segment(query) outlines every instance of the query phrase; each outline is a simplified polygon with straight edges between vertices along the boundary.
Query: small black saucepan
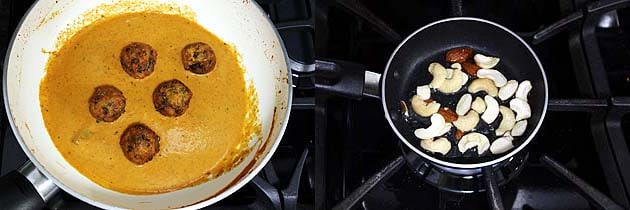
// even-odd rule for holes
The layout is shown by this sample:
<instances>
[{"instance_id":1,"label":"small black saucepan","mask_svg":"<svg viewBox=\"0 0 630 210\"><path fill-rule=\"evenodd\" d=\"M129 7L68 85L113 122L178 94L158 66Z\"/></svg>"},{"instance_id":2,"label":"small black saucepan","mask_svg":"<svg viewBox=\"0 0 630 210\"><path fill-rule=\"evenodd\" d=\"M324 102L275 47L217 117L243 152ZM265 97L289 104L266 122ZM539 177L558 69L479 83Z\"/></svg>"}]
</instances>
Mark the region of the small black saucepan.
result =
<instances>
[{"instance_id":1,"label":"small black saucepan","mask_svg":"<svg viewBox=\"0 0 630 210\"><path fill-rule=\"evenodd\" d=\"M406 38L396 49L391 56L381 80L381 96L383 107L386 113L386 118L401 141L416 153L434 163L453 168L467 169L480 168L498 163L507 159L522 150L532 139L541 125L546 111L548 98L546 77L542 66L533 50L519 37L507 28L492 22L476 18L462 17L457 17L434 22L419 29ZM440 62L444 64L446 51L462 46L471 47L478 53L499 57L502 61L495 67L509 79L514 79L518 81L529 80L533 87L529 94L528 101L532 113L525 133L513 141L514 149L499 155L483 155L479 157L468 157L456 150L457 145L452 145L451 152L445 156L433 154L423 149L419 145L420 140L414 135L414 130L420 127L427 127L431 124L426 120L409 120L402 114L400 101L408 101L418 85L429 84L433 76L426 70L431 62ZM463 88L458 93L445 97L440 93L435 94L441 104L454 110L457 102L461 96L468 92ZM489 131L482 127L478 131L485 134ZM488 135L491 142L495 139L493 135ZM486 94L473 94L473 98L477 95L481 96ZM453 129L446 135L453 135Z\"/></svg>"},{"instance_id":2,"label":"small black saucepan","mask_svg":"<svg viewBox=\"0 0 630 210\"><path fill-rule=\"evenodd\" d=\"M367 71L356 72L357 69L364 69L359 65L341 61L328 62L324 61L317 61L317 75L315 85L319 89L350 98L360 98L364 96L370 96L381 99L387 120L400 140L410 149L422 157L437 165L455 169L479 169L499 163L511 157L525 148L533 138L540 127L546 112L548 100L547 82L543 68L534 51L523 40L510 30L498 24L482 19L467 17L456 17L433 22L415 31L399 44L392 54L382 75ZM532 110L525 133L512 141L515 147L510 151L497 155L489 155L488 152L478 157L471 152L459 153L456 142L451 142L451 151L445 156L429 152L420 147L420 140L414 134L415 129L430 127L429 118L422 118L413 114L409 117L404 115L401 100L408 103L417 86L429 84L433 77L427 70L430 63L439 62L446 66L445 55L448 50L459 47L472 47L476 52L502 59L495 68L504 74L506 78L519 81L530 80L532 87L527 100ZM431 98L436 100L443 106L454 110L460 97L468 91L463 88L453 95L445 95L433 90ZM481 121L476 132L486 134L491 133L487 124ZM455 129L451 129L446 135L453 139ZM495 135L487 135L491 143L495 140ZM483 97L484 93L475 93L472 97L479 96ZM500 122L501 115L494 123ZM473 80L472 76L465 87ZM505 101L499 104L506 105Z\"/></svg>"},{"instance_id":3,"label":"small black saucepan","mask_svg":"<svg viewBox=\"0 0 630 210\"><path fill-rule=\"evenodd\" d=\"M415 31L400 43L390 57L383 75L367 71L351 71L365 69L361 65L340 61L316 61L317 75L315 83L317 89L322 90L345 97L357 99L367 96L381 99L386 118L395 133L408 148L420 156L439 166L444 166L450 169L462 169L468 171L483 169L483 173L492 175L492 167L508 159L523 150L532 140L542 124L548 105L554 105L558 101L548 101L548 86L544 70L536 54L524 40L508 29L494 22L472 17L455 17L441 20L431 23ZM509 79L514 79L518 81L529 80L533 87L528 96L528 102L531 108L531 113L525 133L513 141L515 147L508 152L498 155L484 155L480 157L468 156L457 151L456 145L452 143L450 153L445 156L432 154L420 147L420 141L413 133L415 129L429 126L428 119L411 119L403 115L400 101L408 101L415 92L417 86L428 84L433 77L427 70L429 63L438 62L445 64L445 53L450 49L463 46L473 48L476 52L501 58L497 68ZM595 19L607 12L630 6L630 0L613 0L609 1L595 1L585 6L583 10L577 10L534 34L529 42L537 44L585 19ZM446 105L452 109L456 107L457 100L466 90L460 90L452 100L438 100L442 105ZM496 191L496 183L488 185L489 191ZM484 128L480 127L479 132L483 133ZM493 179L486 177L486 182ZM451 130L449 135L453 135Z\"/></svg>"},{"instance_id":4,"label":"small black saucepan","mask_svg":"<svg viewBox=\"0 0 630 210\"><path fill-rule=\"evenodd\" d=\"M390 57L383 75L367 71L363 74L351 70L362 69L360 65L338 61L332 62L318 61L317 66L316 88L351 98L360 98L365 95L381 99L386 118L395 133L406 146L420 156L435 164L451 169L473 170L483 172L489 196L493 209L503 209L496 181L493 177L493 167L518 153L528 145L539 129L546 113L548 101L548 86L544 70L538 58L529 45L513 32L498 24L482 19L467 17L456 17L433 22L417 30L402 41ZM532 110L525 133L513 141L515 147L508 152L498 155L482 155L478 157L459 153L456 143L451 142L451 151L445 156L433 154L420 147L420 140L414 134L415 129L428 127L431 123L426 119L411 119L403 114L401 101L408 101L415 92L417 86L430 83L432 76L427 69L430 63L437 62L444 64L446 52L450 49L464 46L473 48L476 52L501 58L500 64L495 67L509 79L520 81L529 80L533 86L527 99ZM460 97L467 92L463 87L455 96L446 96L433 91L432 98L436 97L440 104L454 110ZM489 131L487 127L478 127L478 132L487 134ZM448 139L453 139L454 128L450 130ZM495 136L488 136L491 144ZM552 27L553 31L561 27ZM473 97L482 95L473 94Z\"/></svg>"}]
</instances>

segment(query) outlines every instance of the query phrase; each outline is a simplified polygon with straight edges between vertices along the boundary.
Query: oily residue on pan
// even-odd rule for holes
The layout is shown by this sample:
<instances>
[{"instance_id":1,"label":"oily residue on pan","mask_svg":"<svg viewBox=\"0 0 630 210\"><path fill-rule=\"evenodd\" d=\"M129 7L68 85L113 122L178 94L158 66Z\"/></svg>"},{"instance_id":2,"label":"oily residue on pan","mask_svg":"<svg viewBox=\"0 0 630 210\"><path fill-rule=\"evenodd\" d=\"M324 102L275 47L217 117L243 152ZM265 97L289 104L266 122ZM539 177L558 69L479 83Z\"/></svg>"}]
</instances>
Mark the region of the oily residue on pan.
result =
<instances>
[{"instance_id":1,"label":"oily residue on pan","mask_svg":"<svg viewBox=\"0 0 630 210\"><path fill-rule=\"evenodd\" d=\"M52 20L56 17L61 13L61 10L56 10L47 14L39 23L36 28L38 29L47 23Z\"/></svg>"},{"instance_id":2,"label":"oily residue on pan","mask_svg":"<svg viewBox=\"0 0 630 210\"><path fill-rule=\"evenodd\" d=\"M272 120L270 126L270 130L268 135L264 142L264 143L258 150L256 154L256 158L257 158L264 152L266 148L268 143L273 140L272 139L273 133L276 121L276 117L277 107L274 107L273 113L272 116Z\"/></svg>"},{"instance_id":3,"label":"oily residue on pan","mask_svg":"<svg viewBox=\"0 0 630 210\"><path fill-rule=\"evenodd\" d=\"M141 1L131 0L114 0L112 3L104 4L89 10L71 23L67 25L66 29L59 34L53 51L57 51L62 47L65 42L85 27L98 21L102 21L114 16L127 13L155 13L176 15L187 19L194 22L196 18L196 14L192 9L187 6L171 2L160 2L157 0L145 0ZM44 19L43 24L44 24L50 20Z\"/></svg>"},{"instance_id":4,"label":"oily residue on pan","mask_svg":"<svg viewBox=\"0 0 630 210\"><path fill-rule=\"evenodd\" d=\"M40 21L36 28L37 29L38 29L47 24L53 20L57 17L69 7L76 3L76 1L82 1L80 0L65 0L61 1L59 0L55 0L53 5L50 9L43 17Z\"/></svg>"},{"instance_id":5,"label":"oily residue on pan","mask_svg":"<svg viewBox=\"0 0 630 210\"><path fill-rule=\"evenodd\" d=\"M24 123L24 126L26 129L30 138L33 139L32 133L30 129L30 128L27 123Z\"/></svg>"},{"instance_id":6,"label":"oily residue on pan","mask_svg":"<svg viewBox=\"0 0 630 210\"><path fill-rule=\"evenodd\" d=\"M55 4L47 14L41 19L35 28L38 29L45 25L56 18L60 14L61 14L63 10L65 10L68 5L74 3L71 1L66 1L58 2L60 1L55 1ZM64 3L64 5L59 5L60 3ZM52 9L56 9L57 10L52 10Z\"/></svg>"},{"instance_id":7,"label":"oily residue on pan","mask_svg":"<svg viewBox=\"0 0 630 210\"><path fill-rule=\"evenodd\" d=\"M202 183L233 169L261 143L250 144L253 138L257 143L261 141L261 125L259 121L258 99L253 83L244 79L245 71L233 46L225 43L217 37L188 19L175 15L152 13L128 13L98 21L76 33L49 61L48 70L40 86L40 100L46 126L56 146L66 160L80 172L96 183L108 189L131 194L154 194L172 191ZM150 161L141 166L135 165L125 158L118 144L121 132L129 125L136 122L144 123L160 136L160 152ZM153 89L162 82L176 78L186 84L194 94L189 107L185 114L176 118L166 117L155 111L151 97ZM101 84L110 84L120 89L127 99L126 112L112 123L98 122L89 114L87 102L92 91L75 91L80 90L91 90ZM141 41L151 45L158 53L158 60L153 74L141 80L133 79L121 69L118 55L123 47L133 41ZM196 41L204 41L213 46L218 62L215 70L205 75L197 75L184 70L180 59L182 47ZM158 31L161 33L146 33L146 31Z\"/></svg>"}]
</instances>

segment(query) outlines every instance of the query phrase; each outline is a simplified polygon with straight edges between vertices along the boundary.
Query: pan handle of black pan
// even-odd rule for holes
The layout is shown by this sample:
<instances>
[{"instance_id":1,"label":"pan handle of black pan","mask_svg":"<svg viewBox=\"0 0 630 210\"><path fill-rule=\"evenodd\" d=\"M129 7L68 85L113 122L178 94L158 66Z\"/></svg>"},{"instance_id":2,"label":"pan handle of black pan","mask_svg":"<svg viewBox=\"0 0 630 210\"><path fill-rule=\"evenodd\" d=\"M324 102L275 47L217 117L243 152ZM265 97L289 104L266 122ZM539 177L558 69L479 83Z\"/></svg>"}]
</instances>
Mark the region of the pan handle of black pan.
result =
<instances>
[{"instance_id":1,"label":"pan handle of black pan","mask_svg":"<svg viewBox=\"0 0 630 210\"><path fill-rule=\"evenodd\" d=\"M35 166L28 160L20 169L13 171L2 177L0 177L0 208L12 210L15 209L29 209L38 210L43 209L46 205L46 201L50 199L59 189L54 183L39 172Z\"/></svg>"},{"instance_id":2,"label":"pan handle of black pan","mask_svg":"<svg viewBox=\"0 0 630 210\"><path fill-rule=\"evenodd\" d=\"M586 15L593 15L598 16L604 13L614 10L630 6L630 0L608 0L606 1L596 1L591 3L586 6L585 10L579 11L574 12L543 29L537 33L532 37L532 44L538 44L562 31L566 29L573 23L583 19Z\"/></svg>"},{"instance_id":3,"label":"pan handle of black pan","mask_svg":"<svg viewBox=\"0 0 630 210\"><path fill-rule=\"evenodd\" d=\"M360 99L366 96L368 97L379 98L380 92L380 81L381 75L375 72L367 71L363 65L351 62L338 60L317 60L316 63L315 79L314 83L317 90L343 97L354 99Z\"/></svg>"}]
</instances>

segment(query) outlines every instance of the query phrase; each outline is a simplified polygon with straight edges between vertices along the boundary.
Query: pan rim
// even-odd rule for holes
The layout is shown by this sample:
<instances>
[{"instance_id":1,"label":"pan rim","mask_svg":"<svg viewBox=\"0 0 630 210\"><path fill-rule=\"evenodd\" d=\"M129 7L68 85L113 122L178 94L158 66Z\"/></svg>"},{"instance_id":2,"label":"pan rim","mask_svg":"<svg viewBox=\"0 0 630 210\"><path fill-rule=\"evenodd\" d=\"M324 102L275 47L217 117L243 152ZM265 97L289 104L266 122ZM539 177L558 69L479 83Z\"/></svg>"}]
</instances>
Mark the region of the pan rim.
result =
<instances>
[{"instance_id":1,"label":"pan rim","mask_svg":"<svg viewBox=\"0 0 630 210\"><path fill-rule=\"evenodd\" d=\"M289 65L289 57L284 43L277 29L267 14L259 4L255 1L251 1L258 12L260 12L278 40L285 62L284 66L286 66L288 79L287 80L287 100L284 118L280 127L279 133L269 151L251 171L238 182L231 186L226 186L228 189L215 196L200 200L187 205L171 208L175 209L199 209L213 204L220 201L234 193L252 180L264 167L268 163L278 147L281 141L288 124L292 106L293 92L293 83L291 79L292 75L291 69ZM16 26L7 47L4 57L2 68L3 75L2 78L2 89L5 112L12 132L18 143L30 162L34 164L39 172L65 192L78 199L91 205L104 209L124 209L124 208L107 204L87 197L73 190L51 174L46 169L35 157L30 150L19 133L12 114L9 101L7 88L8 86L7 75L11 53L18 35L20 29L29 15L37 5L43 2L42 0L36 0L26 11ZM110 190L108 188L103 189Z\"/></svg>"},{"instance_id":2,"label":"pan rim","mask_svg":"<svg viewBox=\"0 0 630 210\"><path fill-rule=\"evenodd\" d=\"M381 100L386 119L394 132L405 145L417 154L433 163L448 167L466 169L475 169L493 165L509 159L522 150L530 143L535 136L542 125L546 114L548 101L548 85L545 71L538 57L531 47L523 39L507 28L497 23L484 19L472 17L453 17L432 22L418 29L405 38L395 49L392 53L385 67L381 84ZM422 31L432 26L443 23L453 21L459 21L459 20L480 22L494 26L510 34L524 45L535 60L543 76L545 98L544 96L544 104L540 119L536 124L532 132L523 143L509 153L498 158L488 161L477 163L461 164L463 163L455 163L441 160L431 156L420 150L409 142L398 130L391 119L386 101L385 86L386 88L386 79L392 62L397 53L403 45L417 34Z\"/></svg>"}]
</instances>

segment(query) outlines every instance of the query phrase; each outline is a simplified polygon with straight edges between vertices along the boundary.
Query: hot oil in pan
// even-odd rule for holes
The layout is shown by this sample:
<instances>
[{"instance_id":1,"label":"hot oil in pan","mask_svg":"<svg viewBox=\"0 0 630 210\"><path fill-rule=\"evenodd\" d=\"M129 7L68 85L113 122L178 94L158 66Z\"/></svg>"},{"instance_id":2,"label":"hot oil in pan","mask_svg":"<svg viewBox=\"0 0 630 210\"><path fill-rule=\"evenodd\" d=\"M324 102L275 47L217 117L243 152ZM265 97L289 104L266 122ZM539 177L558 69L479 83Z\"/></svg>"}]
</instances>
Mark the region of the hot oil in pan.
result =
<instances>
[{"instance_id":1,"label":"hot oil in pan","mask_svg":"<svg viewBox=\"0 0 630 210\"><path fill-rule=\"evenodd\" d=\"M404 100L409 108L409 117L404 119L411 128L425 128L431 125L429 117L421 117L411 109L410 98L416 94L416 86L429 84L433 77L428 71L428 67L430 63L437 62L441 64L446 68L450 68L450 62L444 61L444 57L449 48L443 51L437 52L428 58L419 63L413 71L411 78L404 84L405 94L406 98L400 100ZM501 156L508 154L509 152L496 155L491 154L489 150L479 156L476 149L471 149L462 154L457 148L457 140L455 140L455 132L457 128L453 126L451 130L443 136L447 138L451 143L451 149L446 156L439 154L434 154L420 147L420 139L414 136L413 139L408 139L415 147L429 155L446 161L465 164L470 163L477 163L489 161ZM431 98L441 104L441 107L447 107L451 110L455 111L456 106L462 95L468 93L467 88L474 78L469 76L468 82L458 92L451 94L445 94L435 89L431 89ZM480 133L488 137L490 144L496 139L495 130L503 119L500 113L496 120L490 125L480 119L480 120L474 132ZM503 60L493 69L497 69L505 75L509 79L520 81L524 80L528 78L521 78L519 74L512 75L508 68L515 68L507 62ZM519 146L524 140L523 136L519 137L514 137L513 143L515 148ZM480 53L486 55L501 57L490 52L479 50L480 48L473 47L476 53ZM486 94L484 91L472 94L473 101L477 97L483 98ZM502 101L497 98L499 105L509 107L509 101Z\"/></svg>"},{"instance_id":2,"label":"hot oil in pan","mask_svg":"<svg viewBox=\"0 0 630 210\"><path fill-rule=\"evenodd\" d=\"M253 87L248 86L244 78L244 70L239 62L238 55L233 48L197 24L181 16L152 13L131 13L104 19L85 27L64 43L63 47L50 58L46 75L40 85L40 98L45 124L55 145L67 161L84 175L99 185L116 191L135 194L151 194L172 191L204 182L208 176L215 177L234 167L251 151L247 146L252 135L260 135L261 126L255 114L245 114L253 110L257 112L257 103ZM138 122L145 124L160 136L160 150L152 160L141 165L136 165L125 158L119 144L121 133L131 124ZM192 92L189 108L180 117L166 117L154 109L152 92L161 82L176 79L188 86ZM88 112L88 101L95 87L106 84L113 85L122 91L127 102L124 114L114 122L98 122ZM154 72L144 79L135 79L127 74L121 67L119 56L122 48L132 42L141 42L151 45L158 54ZM195 74L184 69L181 58L182 47L194 42L204 42L212 46L217 58L216 68L208 74Z\"/></svg>"}]
</instances>

